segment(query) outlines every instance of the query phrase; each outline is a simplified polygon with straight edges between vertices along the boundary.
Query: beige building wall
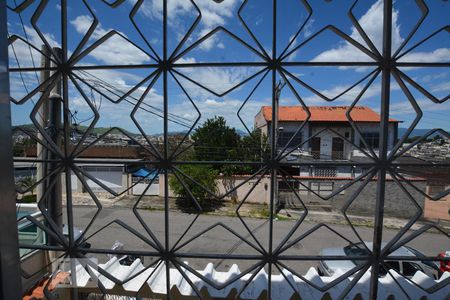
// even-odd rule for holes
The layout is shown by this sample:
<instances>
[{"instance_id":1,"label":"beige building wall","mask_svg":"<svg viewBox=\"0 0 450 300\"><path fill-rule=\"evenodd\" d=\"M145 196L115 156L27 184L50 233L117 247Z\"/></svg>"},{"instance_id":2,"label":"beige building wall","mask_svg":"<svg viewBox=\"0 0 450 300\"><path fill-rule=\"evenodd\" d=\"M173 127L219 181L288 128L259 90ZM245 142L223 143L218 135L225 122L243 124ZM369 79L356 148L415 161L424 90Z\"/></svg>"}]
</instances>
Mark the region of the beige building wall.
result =
<instances>
[{"instance_id":1,"label":"beige building wall","mask_svg":"<svg viewBox=\"0 0 450 300\"><path fill-rule=\"evenodd\" d=\"M257 129L261 130L261 133L267 136L268 136L268 129L267 122L264 117L263 114L262 109L260 109L260 110L256 116L255 117L254 123L255 129Z\"/></svg>"},{"instance_id":2,"label":"beige building wall","mask_svg":"<svg viewBox=\"0 0 450 300\"><path fill-rule=\"evenodd\" d=\"M268 203L270 196L270 181L269 177L264 177L258 182L257 177L253 179L248 179L252 176L243 176L235 176L217 179L216 182L218 189L218 196L222 196L226 194L225 200L230 201L242 201L251 190L251 192L245 200L246 203L257 203L259 204ZM159 197L165 197L164 180L164 174L159 174ZM176 197L176 196L169 186L169 197ZM238 185L240 188L235 189ZM234 191L230 193L234 189Z\"/></svg>"},{"instance_id":3,"label":"beige building wall","mask_svg":"<svg viewBox=\"0 0 450 300\"><path fill-rule=\"evenodd\" d=\"M443 220L450 221L450 195L447 195L436 201L430 200L427 197L425 200L424 213L424 217L427 218L436 220L438 219ZM428 184L427 189L427 195L434 195L433 191L430 191L431 188ZM450 185L447 185L445 188L447 191L450 187Z\"/></svg>"}]
</instances>

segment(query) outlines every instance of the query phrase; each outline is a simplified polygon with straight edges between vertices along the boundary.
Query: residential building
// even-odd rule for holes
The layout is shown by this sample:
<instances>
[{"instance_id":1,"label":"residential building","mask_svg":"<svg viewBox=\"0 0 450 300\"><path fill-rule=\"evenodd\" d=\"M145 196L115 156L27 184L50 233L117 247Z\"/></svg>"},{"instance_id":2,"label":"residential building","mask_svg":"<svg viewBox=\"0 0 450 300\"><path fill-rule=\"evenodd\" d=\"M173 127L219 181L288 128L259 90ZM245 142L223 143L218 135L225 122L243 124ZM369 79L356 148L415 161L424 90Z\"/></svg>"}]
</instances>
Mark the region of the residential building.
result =
<instances>
[{"instance_id":1,"label":"residential building","mask_svg":"<svg viewBox=\"0 0 450 300\"><path fill-rule=\"evenodd\" d=\"M359 165L359 163L372 161L368 156L371 151L377 155L380 147L380 124L381 116L369 107L361 106L350 107L346 106L308 106L309 116L306 108L299 106L280 106L278 112L278 124L276 145L279 152L285 149L285 153L292 152L281 161L293 162L292 166L284 166L283 170L291 175L289 182L280 177L278 182L280 202L287 206L293 206L298 194L306 206L340 211L347 198L355 192L359 185L348 186L356 178L368 172L369 168ZM385 208L387 215L406 218L415 213L410 206L409 198L401 190L389 174L385 182L387 193L387 198L396 200L388 201ZM377 178L373 177L364 189L364 199L360 201L354 201L352 208L354 214L372 214L376 197ZM272 107L263 106L255 118L254 126L271 139L272 119ZM388 123L387 144L388 151L392 150L397 140L398 125L401 121L390 118ZM423 177L404 175L420 190L425 191L426 181ZM423 208L424 196L415 190L413 196ZM337 164L338 161L355 162L355 165L349 164ZM329 163L318 166L314 164L318 160ZM329 202L328 197L334 193L338 193ZM352 124L346 115L349 110ZM415 158L408 158L410 162L416 162ZM296 194L292 193L292 188L296 189ZM294 162L303 162L297 166ZM310 161L311 165L304 163Z\"/></svg>"},{"instance_id":2,"label":"residential building","mask_svg":"<svg viewBox=\"0 0 450 300\"><path fill-rule=\"evenodd\" d=\"M346 116L349 106L311 106L307 108L310 113L309 119L307 110L301 106L280 106L278 111L277 146L280 150L285 147L289 149L296 148L304 153L309 154L315 159L330 160L349 160L356 156L365 156L359 148L363 149L370 148L377 152L380 145L380 115L369 107L361 106L355 106L350 111L350 116L353 122L353 127ZM270 138L272 122L272 107L264 105L255 117L255 127ZM388 150L392 149L397 138L399 120L389 119L388 130Z\"/></svg>"}]
</instances>

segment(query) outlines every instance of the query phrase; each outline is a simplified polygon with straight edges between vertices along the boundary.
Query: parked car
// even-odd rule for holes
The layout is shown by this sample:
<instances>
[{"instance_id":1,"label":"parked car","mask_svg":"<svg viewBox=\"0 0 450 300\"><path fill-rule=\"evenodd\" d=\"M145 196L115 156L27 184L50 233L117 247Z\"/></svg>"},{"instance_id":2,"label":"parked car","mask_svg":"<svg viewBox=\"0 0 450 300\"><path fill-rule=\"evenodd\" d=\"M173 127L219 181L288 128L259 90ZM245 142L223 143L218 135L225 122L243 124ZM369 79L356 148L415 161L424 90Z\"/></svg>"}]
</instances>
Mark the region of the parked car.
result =
<instances>
[{"instance_id":1,"label":"parked car","mask_svg":"<svg viewBox=\"0 0 450 300\"><path fill-rule=\"evenodd\" d=\"M73 238L76 240L80 239L79 238L82 234L82 230L76 227L73 227ZM86 241L84 236L83 239L80 241L79 242L80 248L84 248L87 249L91 248L91 244L87 242ZM63 235L68 238L69 238L69 229L67 225L68 224L63 224ZM88 252L84 251L81 251L81 253L85 255Z\"/></svg>"},{"instance_id":2,"label":"parked car","mask_svg":"<svg viewBox=\"0 0 450 300\"><path fill-rule=\"evenodd\" d=\"M384 264L388 269L392 269L401 274L407 277L412 277L418 270L436 279L438 278L439 266L436 262L428 261L404 260L406 261L385 261ZM350 270L363 261L351 260L324 260L319 263L318 272L320 276L331 276L338 270L345 272ZM366 256L370 254L361 242L354 244L350 244L342 248L327 248L320 251L320 256ZM407 246L402 246L396 250L391 254L392 256L417 257L425 257L424 254L417 250ZM380 276L384 276L388 273L385 268L380 268ZM368 249L372 249L372 242L364 242Z\"/></svg>"}]
</instances>

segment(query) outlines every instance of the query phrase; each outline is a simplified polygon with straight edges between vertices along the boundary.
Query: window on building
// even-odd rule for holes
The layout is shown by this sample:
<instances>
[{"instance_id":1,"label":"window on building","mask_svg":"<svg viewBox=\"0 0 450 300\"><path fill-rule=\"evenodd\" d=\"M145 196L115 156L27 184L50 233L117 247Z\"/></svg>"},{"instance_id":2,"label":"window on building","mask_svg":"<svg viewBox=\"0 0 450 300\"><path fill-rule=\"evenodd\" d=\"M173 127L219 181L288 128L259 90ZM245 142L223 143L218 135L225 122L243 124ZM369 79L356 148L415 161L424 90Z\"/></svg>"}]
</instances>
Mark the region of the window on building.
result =
<instances>
[{"instance_id":1,"label":"window on building","mask_svg":"<svg viewBox=\"0 0 450 300\"><path fill-rule=\"evenodd\" d=\"M337 169L334 167L318 167L314 168L314 176L325 177L336 177L337 175Z\"/></svg>"},{"instance_id":2,"label":"window on building","mask_svg":"<svg viewBox=\"0 0 450 300\"><path fill-rule=\"evenodd\" d=\"M334 186L333 182L329 182L325 181L324 182L320 181L321 182L312 182L310 187L312 191L322 196L326 196L331 194L333 191L333 186Z\"/></svg>"},{"instance_id":3,"label":"window on building","mask_svg":"<svg viewBox=\"0 0 450 300\"><path fill-rule=\"evenodd\" d=\"M302 140L302 136L300 131L294 137L295 133L296 132L288 132L280 131L278 134L277 146L280 147L284 147L287 145L288 148L293 148L298 147L300 143L301 145ZM289 141L293 136L294 136L293 140L289 143Z\"/></svg>"},{"instance_id":4,"label":"window on building","mask_svg":"<svg viewBox=\"0 0 450 300\"><path fill-rule=\"evenodd\" d=\"M379 133L377 132L367 132L361 134L360 145L361 148L366 148L366 146L363 141L362 139L364 139L366 141L367 145L373 149L378 149L379 147Z\"/></svg>"}]
</instances>

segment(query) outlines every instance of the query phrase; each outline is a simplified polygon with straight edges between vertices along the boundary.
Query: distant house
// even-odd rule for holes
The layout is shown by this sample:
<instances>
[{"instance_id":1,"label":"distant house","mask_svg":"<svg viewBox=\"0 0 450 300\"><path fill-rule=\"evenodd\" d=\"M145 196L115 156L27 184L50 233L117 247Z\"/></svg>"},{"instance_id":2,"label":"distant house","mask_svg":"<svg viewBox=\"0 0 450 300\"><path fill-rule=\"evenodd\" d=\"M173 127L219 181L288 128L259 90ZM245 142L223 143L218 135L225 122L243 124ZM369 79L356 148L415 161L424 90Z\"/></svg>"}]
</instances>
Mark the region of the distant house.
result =
<instances>
[{"instance_id":1,"label":"distant house","mask_svg":"<svg viewBox=\"0 0 450 300\"><path fill-rule=\"evenodd\" d=\"M363 194L358 191L360 184L351 184L358 176L360 182L370 168L359 163L373 161L362 152L370 147L377 155L380 145L380 115L369 107L361 106L354 106L350 113L353 125L346 116L349 106L309 106L310 117L305 109L300 106L279 106L276 147L279 152L283 149L292 150L291 154L282 159L294 164L281 167L290 174L291 178L278 177L278 201L286 206L298 205L297 194L305 205L312 207L340 211L351 195L358 194L363 195L352 202L350 214L363 215L373 215L377 194L377 177L375 176L365 185ZM416 212L416 208L412 208L410 200L391 176L387 175L385 181L386 191L385 214L397 217L411 218ZM272 106L263 106L254 119L254 128L258 129L272 141ZM418 190L424 192L426 187L426 180L405 172L407 180L413 183L418 188L410 193L420 206L424 207L424 196ZM388 125L387 142L388 151L392 150L397 140L399 120L389 119ZM414 162L418 159L404 157L403 161ZM355 162L355 164L339 164L338 162ZM318 161L329 162L322 164L313 164ZM296 189L296 196L291 190ZM332 199L326 199L332 195Z\"/></svg>"},{"instance_id":2,"label":"distant house","mask_svg":"<svg viewBox=\"0 0 450 300\"><path fill-rule=\"evenodd\" d=\"M311 154L313 158L324 160L348 160L355 156L361 156L361 151L351 143L359 146L364 149L369 147L377 152L380 145L380 115L368 107L362 106L355 106L351 111L350 115L354 123L362 134L358 134L351 125L346 115L346 111L350 108L346 106L309 106L310 117L309 118L306 110L300 106L280 106L278 114L277 145L277 149L283 149L287 144L287 148L298 148ZM255 127L265 134L271 139L272 113L272 107L264 105L255 117ZM392 149L397 138L398 126L399 121L394 119L389 119L388 132L388 150ZM295 135L296 131L303 125L302 129ZM353 143L345 141L346 138ZM360 138L363 137L366 143Z\"/></svg>"}]
</instances>

